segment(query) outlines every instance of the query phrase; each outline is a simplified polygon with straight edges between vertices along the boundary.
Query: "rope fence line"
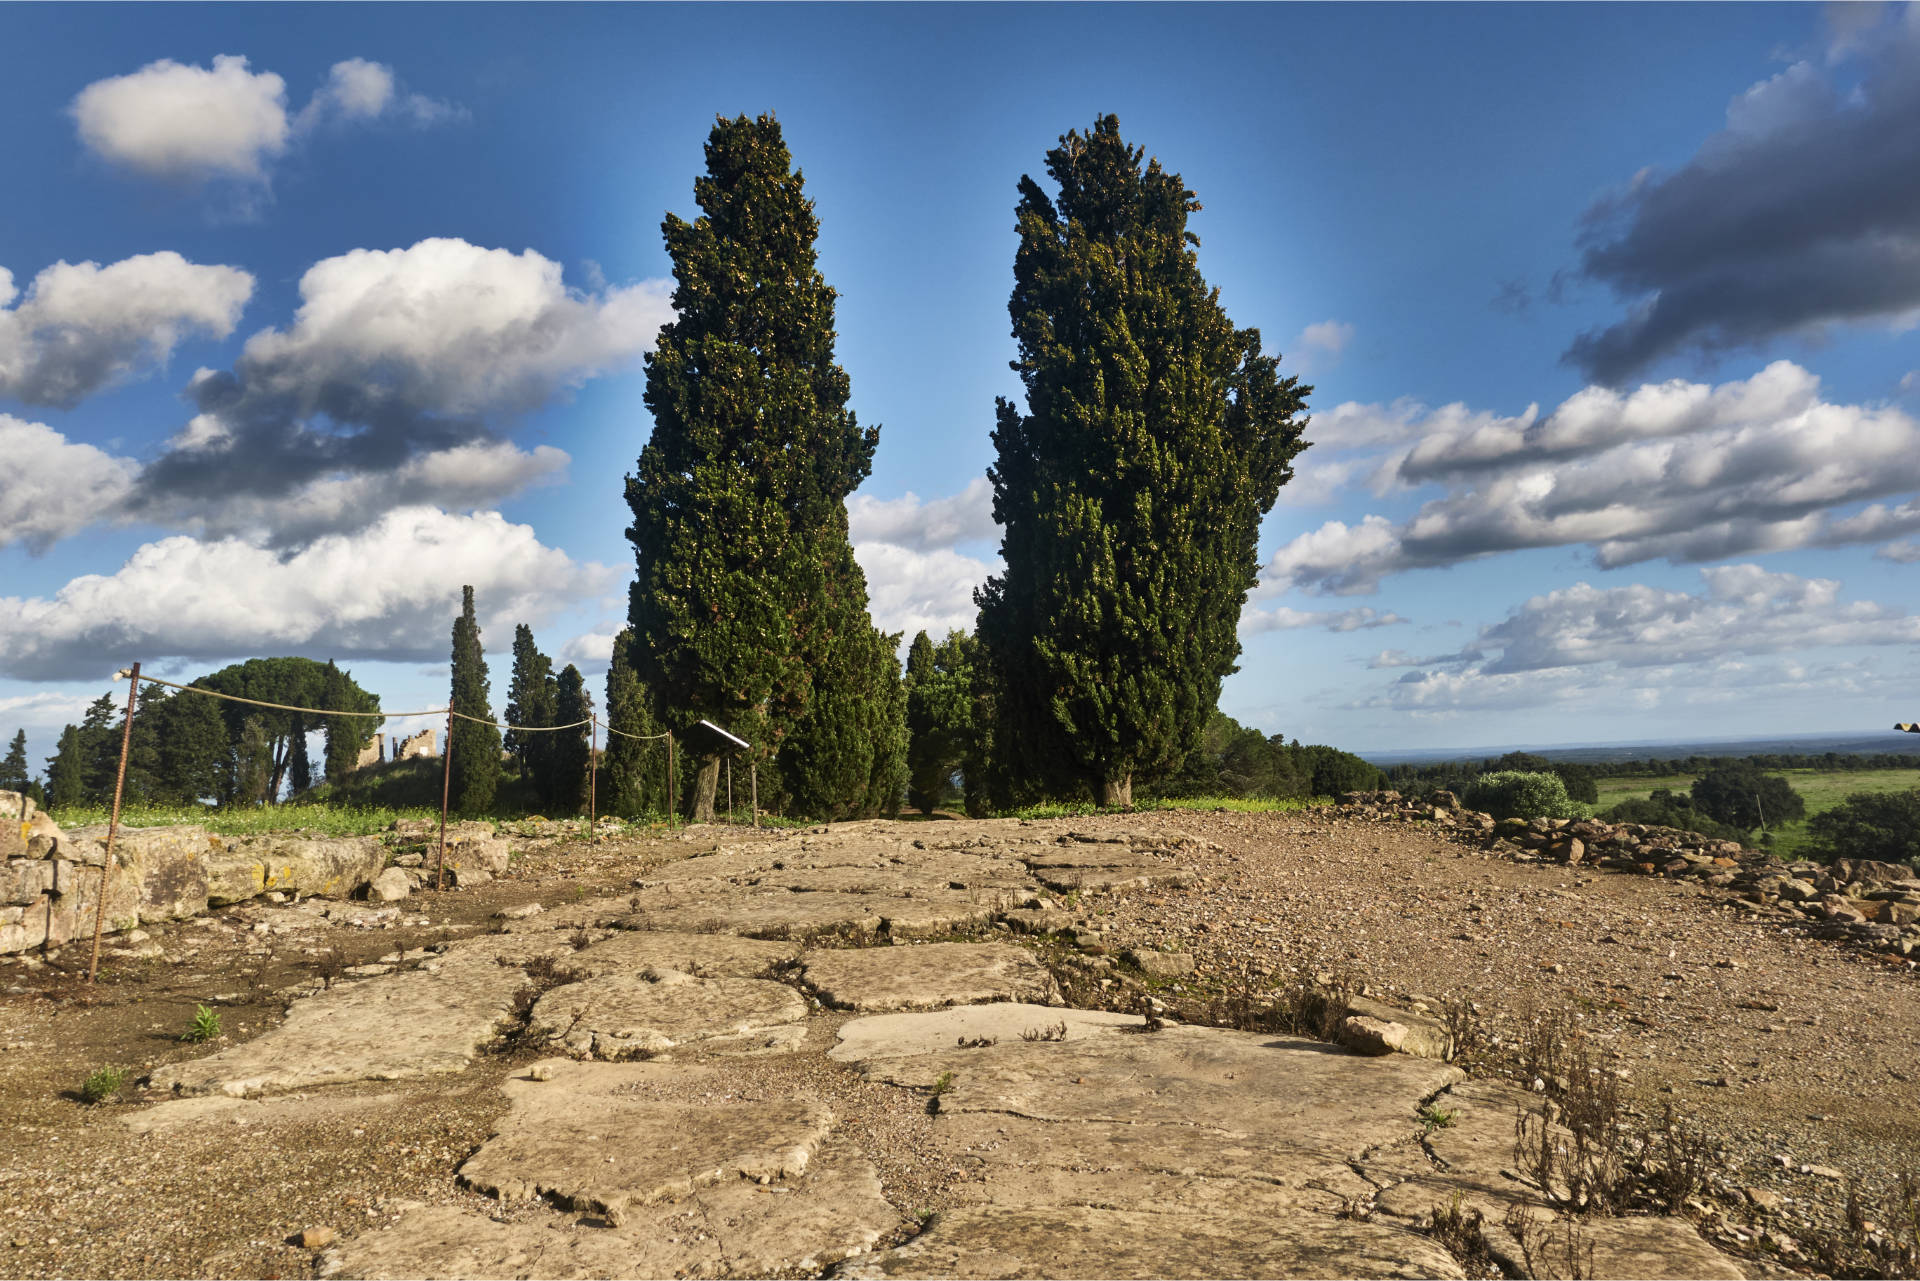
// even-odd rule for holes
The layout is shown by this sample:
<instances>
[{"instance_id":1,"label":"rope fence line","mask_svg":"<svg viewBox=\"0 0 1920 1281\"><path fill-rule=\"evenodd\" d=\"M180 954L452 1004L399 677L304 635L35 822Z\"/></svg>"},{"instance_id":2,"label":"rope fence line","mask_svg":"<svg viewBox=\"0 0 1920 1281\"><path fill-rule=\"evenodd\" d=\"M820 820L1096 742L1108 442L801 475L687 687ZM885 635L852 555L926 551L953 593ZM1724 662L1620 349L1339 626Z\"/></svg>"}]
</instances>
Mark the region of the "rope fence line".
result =
<instances>
[{"instance_id":1,"label":"rope fence line","mask_svg":"<svg viewBox=\"0 0 1920 1281\"><path fill-rule=\"evenodd\" d=\"M139 687L142 681L184 692L190 692L238 704L307 715L386 720L445 715L447 743L443 758L443 782L435 888L445 887L446 828L450 790L453 722L457 719L521 733L554 732L588 727L590 731L587 777L589 797L588 837L597 842L597 778L599 770L599 730L638 742L666 741L668 753L667 788L677 790L676 740L671 730L651 735L634 734L600 723L597 713L567 725L519 726L468 715L449 706L415 711L364 711L303 707L244 697L196 685L182 684L143 674L137 661L129 668L116 671L113 680L130 679L127 708L122 728L122 743L109 824L88 982L96 979L102 928L112 866ZM759 827L756 765L754 782L753 825ZM732 819L731 758L728 762L729 823ZM670 798L668 809L677 819L677 803Z\"/></svg>"}]
</instances>

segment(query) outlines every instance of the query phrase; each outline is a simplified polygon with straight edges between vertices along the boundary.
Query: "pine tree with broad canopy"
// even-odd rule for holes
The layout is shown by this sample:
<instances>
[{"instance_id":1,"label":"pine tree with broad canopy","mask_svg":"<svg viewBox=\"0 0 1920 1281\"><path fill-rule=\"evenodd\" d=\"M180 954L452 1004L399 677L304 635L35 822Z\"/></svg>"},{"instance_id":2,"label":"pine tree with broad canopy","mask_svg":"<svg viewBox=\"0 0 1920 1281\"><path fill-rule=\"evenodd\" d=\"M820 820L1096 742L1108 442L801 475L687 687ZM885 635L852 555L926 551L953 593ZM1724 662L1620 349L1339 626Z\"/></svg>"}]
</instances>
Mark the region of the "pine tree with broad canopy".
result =
<instances>
[{"instance_id":1,"label":"pine tree with broad canopy","mask_svg":"<svg viewBox=\"0 0 1920 1281\"><path fill-rule=\"evenodd\" d=\"M999 400L991 480L1006 569L978 590L979 634L997 708L990 756L996 789L1006 795L1027 778L1054 792L1088 791L1103 805L1129 805L1135 779L1150 779L1177 766L1191 750L1241 652L1235 629L1247 593L1257 580L1257 532L1300 452L1307 387L1279 373L1277 357L1263 354L1259 330L1234 328L1200 273L1187 215L1201 208L1182 180L1125 143L1111 114L1084 136L1070 131L1045 158L1059 195L1051 199L1031 177L1021 179L1012 317L1027 408Z\"/></svg>"},{"instance_id":2,"label":"pine tree with broad canopy","mask_svg":"<svg viewBox=\"0 0 1920 1281\"><path fill-rule=\"evenodd\" d=\"M751 743L760 763L792 747L781 768L795 805L804 810L844 808L857 785L862 807L873 790L876 759L870 738L857 763L833 755L859 738L839 717L850 701L833 691L809 712L818 686L861 661L878 666L863 577L848 545L845 499L869 473L879 431L861 427L847 405L851 383L834 358L834 293L816 269L817 220L775 119L741 117L716 123L705 149L707 172L694 183L701 216L690 222L669 214L662 225L675 276L674 315L646 360L646 394L654 430L627 485L637 569L630 605L635 673L653 700L657 718L700 755L690 806L695 821L711 820L720 761L716 746L687 731L707 718Z\"/></svg>"}]
</instances>

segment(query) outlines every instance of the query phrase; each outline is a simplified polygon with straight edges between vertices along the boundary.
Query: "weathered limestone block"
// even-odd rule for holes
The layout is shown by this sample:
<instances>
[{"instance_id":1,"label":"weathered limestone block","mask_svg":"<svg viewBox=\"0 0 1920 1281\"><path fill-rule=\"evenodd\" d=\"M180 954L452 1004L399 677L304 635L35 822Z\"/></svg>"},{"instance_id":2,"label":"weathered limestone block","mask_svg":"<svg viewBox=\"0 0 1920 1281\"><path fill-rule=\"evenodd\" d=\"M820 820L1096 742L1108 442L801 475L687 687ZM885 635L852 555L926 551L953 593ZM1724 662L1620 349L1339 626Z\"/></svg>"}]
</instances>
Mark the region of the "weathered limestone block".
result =
<instances>
[{"instance_id":1,"label":"weathered limestone block","mask_svg":"<svg viewBox=\"0 0 1920 1281\"><path fill-rule=\"evenodd\" d=\"M387 849L374 838L298 839L274 836L232 838L215 838L206 860L209 904L218 907L257 896L271 890L294 891L313 896L344 898L371 881L386 865Z\"/></svg>"},{"instance_id":2,"label":"weathered limestone block","mask_svg":"<svg viewBox=\"0 0 1920 1281\"><path fill-rule=\"evenodd\" d=\"M32 860L22 857L8 859L0 875L0 904L17 906L32 903L53 890L53 864L46 860Z\"/></svg>"},{"instance_id":3,"label":"weathered limestone block","mask_svg":"<svg viewBox=\"0 0 1920 1281\"><path fill-rule=\"evenodd\" d=\"M18 792L0 789L0 858L9 859L26 857L27 851L26 844L30 820L36 809L31 799Z\"/></svg>"},{"instance_id":4,"label":"weathered limestone block","mask_svg":"<svg viewBox=\"0 0 1920 1281\"><path fill-rule=\"evenodd\" d=\"M1451 1036L1443 1023L1438 1020L1360 997L1350 997L1347 1002L1348 1018L1343 1021L1339 1036L1342 1044L1361 1053L1378 1054L1396 1052L1439 1061L1449 1060L1453 1049Z\"/></svg>"},{"instance_id":5,"label":"weathered limestone block","mask_svg":"<svg viewBox=\"0 0 1920 1281\"><path fill-rule=\"evenodd\" d=\"M65 835L51 817L42 811L35 811L28 816L24 830L27 857L38 859L51 858L65 853L63 846Z\"/></svg>"}]
</instances>

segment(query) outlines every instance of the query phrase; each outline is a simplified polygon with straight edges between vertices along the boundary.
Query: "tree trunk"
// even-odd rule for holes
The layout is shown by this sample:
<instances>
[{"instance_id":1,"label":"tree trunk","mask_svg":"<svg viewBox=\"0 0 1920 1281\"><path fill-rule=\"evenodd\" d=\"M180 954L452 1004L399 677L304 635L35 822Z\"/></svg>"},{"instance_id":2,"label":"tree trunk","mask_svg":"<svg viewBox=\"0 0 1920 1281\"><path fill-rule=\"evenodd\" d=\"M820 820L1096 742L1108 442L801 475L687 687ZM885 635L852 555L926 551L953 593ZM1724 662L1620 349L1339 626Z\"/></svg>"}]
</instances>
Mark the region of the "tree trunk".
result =
<instances>
[{"instance_id":1,"label":"tree trunk","mask_svg":"<svg viewBox=\"0 0 1920 1281\"><path fill-rule=\"evenodd\" d=\"M1131 773L1129 772L1116 778L1106 778L1101 781L1100 790L1100 806L1107 808L1131 808Z\"/></svg>"},{"instance_id":2,"label":"tree trunk","mask_svg":"<svg viewBox=\"0 0 1920 1281\"><path fill-rule=\"evenodd\" d=\"M699 823L711 823L714 818L714 800L720 772L721 759L718 755L702 757L696 776L691 808L690 822Z\"/></svg>"}]
</instances>

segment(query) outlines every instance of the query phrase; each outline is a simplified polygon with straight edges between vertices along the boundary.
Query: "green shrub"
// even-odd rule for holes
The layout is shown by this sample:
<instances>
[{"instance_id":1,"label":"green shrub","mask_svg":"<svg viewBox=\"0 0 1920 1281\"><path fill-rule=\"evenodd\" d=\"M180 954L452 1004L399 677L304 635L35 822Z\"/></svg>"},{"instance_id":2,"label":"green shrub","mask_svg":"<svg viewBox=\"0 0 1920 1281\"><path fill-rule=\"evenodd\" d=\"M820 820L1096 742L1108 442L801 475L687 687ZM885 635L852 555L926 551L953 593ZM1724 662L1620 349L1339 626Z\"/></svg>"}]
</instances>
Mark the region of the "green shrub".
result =
<instances>
[{"instance_id":1,"label":"green shrub","mask_svg":"<svg viewBox=\"0 0 1920 1281\"><path fill-rule=\"evenodd\" d=\"M98 1104L116 1095L123 1086L125 1077L120 1069L108 1067L96 1070L86 1077L80 1089L81 1098L88 1104Z\"/></svg>"},{"instance_id":2,"label":"green shrub","mask_svg":"<svg viewBox=\"0 0 1920 1281\"><path fill-rule=\"evenodd\" d=\"M1842 857L1913 863L1920 858L1920 787L1903 792L1851 794L1839 805L1813 817L1807 825L1811 848L1816 855L1827 859Z\"/></svg>"},{"instance_id":3,"label":"green shrub","mask_svg":"<svg viewBox=\"0 0 1920 1281\"><path fill-rule=\"evenodd\" d=\"M200 1004L196 1009L192 1020L180 1039L189 1043L204 1043L218 1038L222 1033L220 1016L215 1010Z\"/></svg>"},{"instance_id":4,"label":"green shrub","mask_svg":"<svg viewBox=\"0 0 1920 1281\"><path fill-rule=\"evenodd\" d=\"M1586 816L1586 808L1569 799L1564 781L1555 774L1517 771L1502 771L1479 776L1468 785L1462 802L1469 808L1486 812L1497 818L1577 818Z\"/></svg>"}]
</instances>

